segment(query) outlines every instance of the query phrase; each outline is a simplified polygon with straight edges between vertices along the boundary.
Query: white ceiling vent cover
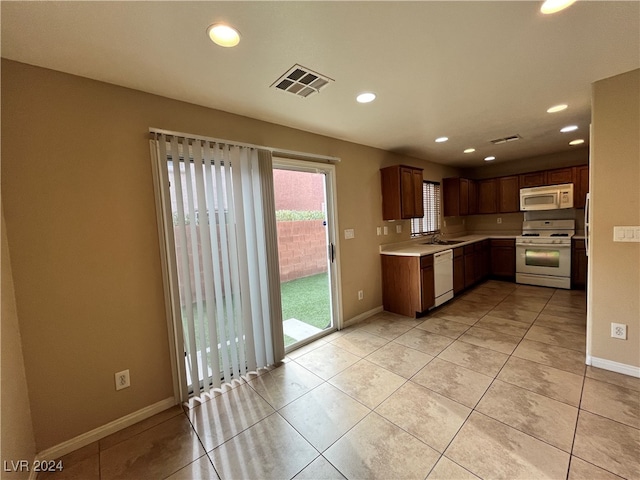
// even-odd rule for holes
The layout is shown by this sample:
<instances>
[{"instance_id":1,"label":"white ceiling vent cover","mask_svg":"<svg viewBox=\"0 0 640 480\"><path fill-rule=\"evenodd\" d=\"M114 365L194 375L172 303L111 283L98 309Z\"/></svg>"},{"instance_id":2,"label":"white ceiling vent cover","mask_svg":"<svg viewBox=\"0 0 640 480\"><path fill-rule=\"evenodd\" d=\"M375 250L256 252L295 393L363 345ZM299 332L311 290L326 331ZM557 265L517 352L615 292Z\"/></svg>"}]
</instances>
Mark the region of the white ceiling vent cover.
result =
<instances>
[{"instance_id":1,"label":"white ceiling vent cover","mask_svg":"<svg viewBox=\"0 0 640 480\"><path fill-rule=\"evenodd\" d=\"M271 87L305 98L317 93L334 80L300 65L296 64L283 75L274 82Z\"/></svg>"},{"instance_id":2,"label":"white ceiling vent cover","mask_svg":"<svg viewBox=\"0 0 640 480\"><path fill-rule=\"evenodd\" d=\"M507 137L491 140L490 143L496 145L514 141L522 139L522 137L518 134L514 135L512 135Z\"/></svg>"}]
</instances>

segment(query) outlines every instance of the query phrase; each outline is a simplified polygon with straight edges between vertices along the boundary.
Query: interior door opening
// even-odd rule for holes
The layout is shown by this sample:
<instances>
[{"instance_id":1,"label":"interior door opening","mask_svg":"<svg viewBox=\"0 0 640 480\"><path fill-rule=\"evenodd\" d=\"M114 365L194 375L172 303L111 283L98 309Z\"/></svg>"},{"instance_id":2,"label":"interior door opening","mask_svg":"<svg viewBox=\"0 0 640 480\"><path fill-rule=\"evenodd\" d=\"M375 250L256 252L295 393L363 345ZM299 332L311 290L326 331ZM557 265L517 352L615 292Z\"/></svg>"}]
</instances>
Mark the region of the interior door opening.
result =
<instances>
[{"instance_id":1,"label":"interior door opening","mask_svg":"<svg viewBox=\"0 0 640 480\"><path fill-rule=\"evenodd\" d=\"M284 337L287 352L337 329L336 247L333 228L335 216L332 198L333 186L333 167L279 159L274 159L274 186L278 241Z\"/></svg>"}]
</instances>

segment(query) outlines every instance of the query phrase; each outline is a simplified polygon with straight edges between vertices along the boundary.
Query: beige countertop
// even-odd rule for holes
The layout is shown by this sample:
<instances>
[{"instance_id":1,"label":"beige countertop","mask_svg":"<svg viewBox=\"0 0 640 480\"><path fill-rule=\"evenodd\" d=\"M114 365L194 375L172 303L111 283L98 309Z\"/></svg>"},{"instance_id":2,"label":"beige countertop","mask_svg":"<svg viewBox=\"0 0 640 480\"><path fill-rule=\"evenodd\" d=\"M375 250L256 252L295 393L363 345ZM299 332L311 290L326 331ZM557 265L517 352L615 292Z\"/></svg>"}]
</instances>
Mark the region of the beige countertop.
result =
<instances>
[{"instance_id":1,"label":"beige countertop","mask_svg":"<svg viewBox=\"0 0 640 480\"><path fill-rule=\"evenodd\" d=\"M460 241L462 242L454 245L443 245L431 244L429 236L419 238L404 242L382 245L380 245L380 254L384 255L407 256L419 256L430 255L438 252L463 246L487 239L514 239L520 234L492 234L472 234L454 237L447 236L443 239Z\"/></svg>"}]
</instances>

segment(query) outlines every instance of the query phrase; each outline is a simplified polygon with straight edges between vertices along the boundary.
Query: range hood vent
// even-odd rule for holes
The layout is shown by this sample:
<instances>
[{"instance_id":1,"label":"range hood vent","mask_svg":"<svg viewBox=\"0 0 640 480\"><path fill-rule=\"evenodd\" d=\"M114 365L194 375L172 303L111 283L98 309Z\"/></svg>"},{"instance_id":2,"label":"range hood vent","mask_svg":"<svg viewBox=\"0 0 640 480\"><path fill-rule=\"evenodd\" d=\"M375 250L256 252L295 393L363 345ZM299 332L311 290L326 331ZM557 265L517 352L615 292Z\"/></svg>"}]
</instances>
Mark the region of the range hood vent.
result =
<instances>
[{"instance_id":1,"label":"range hood vent","mask_svg":"<svg viewBox=\"0 0 640 480\"><path fill-rule=\"evenodd\" d=\"M491 140L490 143L494 145L502 144L522 139L521 135L515 134L517 135L512 135L507 137Z\"/></svg>"},{"instance_id":2,"label":"range hood vent","mask_svg":"<svg viewBox=\"0 0 640 480\"><path fill-rule=\"evenodd\" d=\"M317 93L322 89L331 83L333 79L313 71L298 64L296 64L274 82L271 86L279 90L287 92L303 98L307 98Z\"/></svg>"}]
</instances>

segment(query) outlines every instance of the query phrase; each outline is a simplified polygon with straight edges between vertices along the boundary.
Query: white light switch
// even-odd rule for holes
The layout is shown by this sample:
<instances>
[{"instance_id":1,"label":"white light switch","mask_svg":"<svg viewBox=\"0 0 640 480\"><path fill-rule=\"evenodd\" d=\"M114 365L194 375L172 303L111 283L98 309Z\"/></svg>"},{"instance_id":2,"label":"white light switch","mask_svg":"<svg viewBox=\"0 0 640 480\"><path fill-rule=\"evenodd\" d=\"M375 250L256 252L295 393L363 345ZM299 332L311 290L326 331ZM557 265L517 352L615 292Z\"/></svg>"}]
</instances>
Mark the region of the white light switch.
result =
<instances>
[{"instance_id":1,"label":"white light switch","mask_svg":"<svg viewBox=\"0 0 640 480\"><path fill-rule=\"evenodd\" d=\"M376 230L378 236L380 236L382 233L382 229L381 227L377 227Z\"/></svg>"},{"instance_id":2,"label":"white light switch","mask_svg":"<svg viewBox=\"0 0 640 480\"><path fill-rule=\"evenodd\" d=\"M640 226L614 226L613 233L613 242L640 242Z\"/></svg>"},{"instance_id":3,"label":"white light switch","mask_svg":"<svg viewBox=\"0 0 640 480\"><path fill-rule=\"evenodd\" d=\"M353 239L355 235L354 233L354 229L345 229L344 231L344 235L345 239Z\"/></svg>"},{"instance_id":4,"label":"white light switch","mask_svg":"<svg viewBox=\"0 0 640 480\"><path fill-rule=\"evenodd\" d=\"M396 225L396 233L402 233L402 225Z\"/></svg>"}]
</instances>

